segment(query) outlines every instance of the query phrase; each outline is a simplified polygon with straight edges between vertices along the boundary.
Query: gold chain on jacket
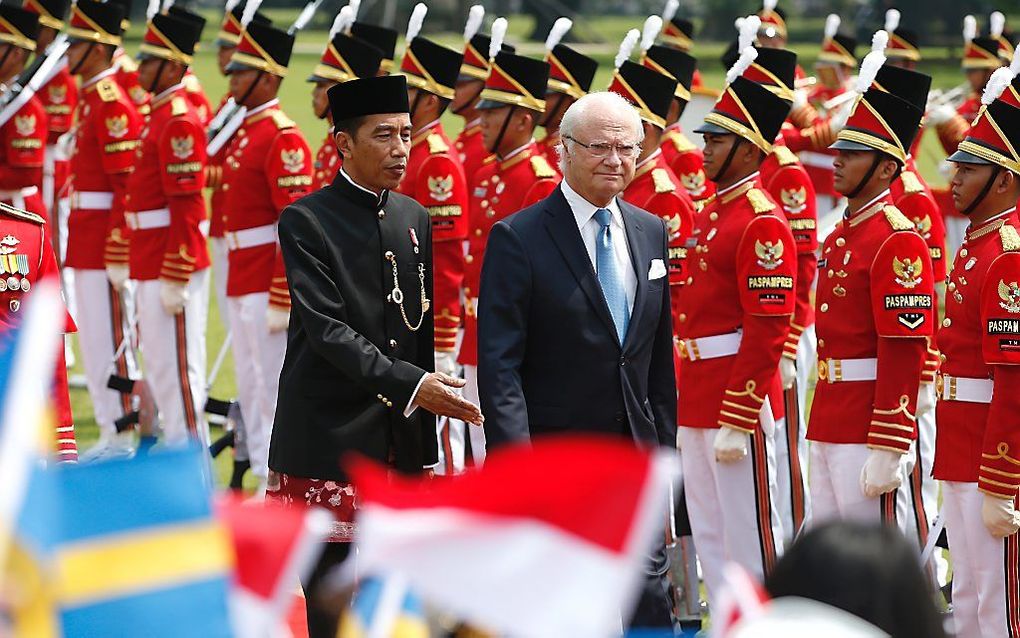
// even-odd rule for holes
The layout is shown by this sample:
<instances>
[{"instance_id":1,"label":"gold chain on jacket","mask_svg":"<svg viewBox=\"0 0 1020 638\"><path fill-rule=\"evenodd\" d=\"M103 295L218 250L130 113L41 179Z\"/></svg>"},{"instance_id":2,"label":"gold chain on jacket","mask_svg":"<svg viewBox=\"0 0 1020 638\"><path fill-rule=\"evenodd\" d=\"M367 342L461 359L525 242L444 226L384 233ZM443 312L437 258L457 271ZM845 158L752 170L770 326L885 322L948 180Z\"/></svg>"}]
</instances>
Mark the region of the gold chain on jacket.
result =
<instances>
[{"instance_id":1,"label":"gold chain on jacket","mask_svg":"<svg viewBox=\"0 0 1020 638\"><path fill-rule=\"evenodd\" d=\"M415 332L419 330L430 307L430 301L426 296L424 264L419 262L418 267L418 277L420 282L421 304L421 314L416 325L412 325L408 318L403 302L404 298L403 293L399 285L398 272L398 267L396 257L392 251L387 251L385 257L391 262L394 285L389 298L398 305L403 321L409 330Z\"/></svg>"}]
</instances>

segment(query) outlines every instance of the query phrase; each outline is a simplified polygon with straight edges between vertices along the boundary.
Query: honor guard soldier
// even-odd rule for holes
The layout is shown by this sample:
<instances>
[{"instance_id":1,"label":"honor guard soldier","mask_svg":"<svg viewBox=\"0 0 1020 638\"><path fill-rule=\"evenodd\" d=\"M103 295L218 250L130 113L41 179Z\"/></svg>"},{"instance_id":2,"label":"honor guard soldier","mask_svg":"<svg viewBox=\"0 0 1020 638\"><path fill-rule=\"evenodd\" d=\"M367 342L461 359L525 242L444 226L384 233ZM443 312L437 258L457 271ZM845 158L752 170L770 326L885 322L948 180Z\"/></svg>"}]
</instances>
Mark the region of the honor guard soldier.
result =
<instances>
[{"instance_id":1,"label":"honor guard soldier","mask_svg":"<svg viewBox=\"0 0 1020 638\"><path fill-rule=\"evenodd\" d=\"M808 454L804 421L809 375L815 363L814 311L811 297L817 269L817 212L814 188L804 167L787 147L780 132L773 143L772 151L762 163L760 171L763 188L780 207L790 226L797 250L796 302L780 365L785 400L784 405L785 422L781 433L777 431L778 486L784 530L787 539L795 538L805 520L809 518L810 506L807 490L807 468ZM793 103L796 68L796 54L791 51L777 48L758 48L755 58L743 73L743 77L759 83L787 102Z\"/></svg>"},{"instance_id":2,"label":"honor guard soldier","mask_svg":"<svg viewBox=\"0 0 1020 638\"><path fill-rule=\"evenodd\" d=\"M0 334L19 325L23 314L22 306L28 294L43 280L49 278L56 284L59 274L54 251L44 219L38 215L0 203ZM66 364L62 348L57 351L51 397L55 414L55 457L58 462L75 462L78 458L75 432L68 391ZM73 333L76 329L71 317L66 311L64 333ZM13 6L3 5L2 9L5 13Z\"/></svg>"},{"instance_id":3,"label":"honor guard soldier","mask_svg":"<svg viewBox=\"0 0 1020 638\"><path fill-rule=\"evenodd\" d=\"M538 141L539 147L549 163L557 166L559 162L558 148L560 144L559 127L566 109L578 99L590 91L599 64L596 60L580 53L560 42L572 25L572 20L561 16L554 24L547 37L545 45L546 53L545 59L549 66L549 79L546 97L546 110L539 123L545 130L545 137Z\"/></svg>"},{"instance_id":4,"label":"honor guard soldier","mask_svg":"<svg viewBox=\"0 0 1020 638\"><path fill-rule=\"evenodd\" d=\"M431 224L428 213L413 199L392 191L401 179L411 137L407 83L402 75L353 80L330 87L329 96L343 166L334 183L288 206L281 216L280 236L294 307L271 446L272 497L282 501L326 507L334 517L327 545L313 573L303 584L307 600L314 600L325 577L348 554L355 531L356 492L339 460L352 451L404 473L420 473L437 462L434 414L481 424L481 412L452 391L464 382L431 370L433 363ZM308 604L309 636L315 638L336 636L336 618Z\"/></svg>"},{"instance_id":5,"label":"honor guard soldier","mask_svg":"<svg viewBox=\"0 0 1020 638\"><path fill-rule=\"evenodd\" d=\"M355 21L350 28L350 35L364 42L370 43L381 50L384 55L377 72L378 75L388 75L394 67L397 42L400 34L397 30L356 20L358 15L354 14Z\"/></svg>"},{"instance_id":6,"label":"honor guard soldier","mask_svg":"<svg viewBox=\"0 0 1020 638\"><path fill-rule=\"evenodd\" d=\"M143 117L149 113L149 101L151 96L139 82L137 64L126 52L121 45L115 49L113 56L113 63L117 70L115 79L124 90L135 106L139 113ZM133 0L109 0L121 6L123 11L122 32L126 32L130 27L130 22Z\"/></svg>"},{"instance_id":7,"label":"honor guard soldier","mask_svg":"<svg viewBox=\"0 0 1020 638\"><path fill-rule=\"evenodd\" d=\"M312 190L317 190L332 183L342 163L332 136L332 117L327 96L327 89L335 84L360 78L377 76L384 54L382 50L366 42L352 36L348 32L353 19L352 10L346 5L338 14L330 30L329 43L308 81L315 83L312 98L315 116L326 121L331 126L315 157Z\"/></svg>"},{"instance_id":8,"label":"honor guard soldier","mask_svg":"<svg viewBox=\"0 0 1020 638\"><path fill-rule=\"evenodd\" d=\"M44 105L37 95L32 94L24 104L0 126L0 142L3 146L0 158L0 202L37 214L45 219L48 211L38 186L43 182L44 155L48 134L47 118ZM0 5L0 83L9 87L21 73L31 52L35 51L38 28L38 14L12 5Z\"/></svg>"},{"instance_id":9,"label":"honor guard soldier","mask_svg":"<svg viewBox=\"0 0 1020 638\"><path fill-rule=\"evenodd\" d=\"M274 27L251 21L258 4L249 2L242 17L242 38L227 67L232 94L237 104L247 107L247 114L228 149L224 164L225 209L227 215L225 233L229 253L227 290L229 315L238 380L238 398L244 418L252 472L259 481L259 491L263 492L268 472L268 449L281 366L286 348L286 332L290 310L290 298L277 238L277 223L281 210L312 190L311 149L293 122L280 110L277 95L292 52L294 36Z\"/></svg>"},{"instance_id":10,"label":"honor guard soldier","mask_svg":"<svg viewBox=\"0 0 1020 638\"><path fill-rule=\"evenodd\" d=\"M203 125L207 125L213 114L211 104L199 80L189 65L183 80L187 99L194 107ZM206 22L204 18L186 9L171 5L167 11L168 15L194 22L200 30L204 29Z\"/></svg>"},{"instance_id":11,"label":"honor guard soldier","mask_svg":"<svg viewBox=\"0 0 1020 638\"><path fill-rule=\"evenodd\" d=\"M694 43L694 23L688 19L676 17L679 6L679 0L667 0L662 16L662 31L660 35L661 42L668 47L688 54ZM700 73L696 68L693 72L690 88L695 89L701 88L703 84Z\"/></svg>"},{"instance_id":12,"label":"honor guard soldier","mask_svg":"<svg viewBox=\"0 0 1020 638\"><path fill-rule=\"evenodd\" d=\"M660 217L665 221L668 233L669 283L673 300L687 276L684 257L685 245L693 230L694 218L694 203L666 162L660 147L661 136L677 86L675 79L626 59L637 40L638 34L636 29L630 32L621 44L616 60L618 65L610 81L609 90L620 95L633 104L641 119L643 127L643 136L640 153L636 160L634 177L621 195L625 201ZM673 309L675 326L677 309L674 302Z\"/></svg>"},{"instance_id":13,"label":"honor guard soldier","mask_svg":"<svg viewBox=\"0 0 1020 638\"><path fill-rule=\"evenodd\" d=\"M786 49L788 44L788 31L785 10L778 8L778 0L763 0L761 10L756 14L760 21L758 28L756 41L758 49ZM794 68L794 84L792 88L797 89L807 78L801 66L797 63Z\"/></svg>"},{"instance_id":14,"label":"honor guard soldier","mask_svg":"<svg viewBox=\"0 0 1020 638\"><path fill-rule=\"evenodd\" d=\"M117 434L114 422L131 410L129 397L106 387L111 370L119 376L132 378L136 376L131 340L125 333L133 288L129 283L129 233L124 214L126 185L134 164L142 123L137 110L118 83L111 55L121 43L123 8L118 4L81 0L73 5L67 33L72 43L67 52L69 72L82 78L70 172L73 184L65 266L74 269L75 298L84 301L76 307L79 342L89 393L101 435L96 447L83 455L86 459L132 452L130 433Z\"/></svg>"},{"instance_id":15,"label":"honor guard soldier","mask_svg":"<svg viewBox=\"0 0 1020 638\"><path fill-rule=\"evenodd\" d=\"M493 22L492 37L489 50L491 70L477 107L481 114L481 128L485 149L492 154L469 182L469 230L464 283L466 306L463 337L457 361L465 366L466 397L473 402L477 400L477 302L484 251L490 229L498 221L546 197L558 184L559 174L543 156L533 138L534 127L544 110L549 68L546 62L500 51L507 21L501 18ZM484 457L484 447L480 440L482 429L470 429L474 459L480 462Z\"/></svg>"},{"instance_id":16,"label":"honor guard soldier","mask_svg":"<svg viewBox=\"0 0 1020 638\"><path fill-rule=\"evenodd\" d=\"M464 277L463 241L468 237L468 187L461 163L439 120L455 94L454 88L462 61L462 53L446 48L418 35L426 10L424 4L418 4L412 15L407 34L407 46L400 69L407 79L412 135L406 170L396 191L414 199L430 214L431 222L434 290L433 307L436 370L457 377L457 335L462 323L460 295ZM436 467L436 474L451 475L462 472L465 462L466 425L460 421L441 420L438 426L440 462Z\"/></svg>"},{"instance_id":17,"label":"honor guard soldier","mask_svg":"<svg viewBox=\"0 0 1020 638\"><path fill-rule=\"evenodd\" d=\"M656 17L652 16L646 22L643 36L641 64L675 80L676 88L665 121L660 147L663 157L695 204L706 201L714 192L714 185L706 179L703 168L703 158L701 150L687 138L683 131L679 120L691 98L692 79L696 71L696 59L686 52L653 43L649 36L649 21L653 26L658 24Z\"/></svg>"},{"instance_id":18,"label":"honor guard soldier","mask_svg":"<svg viewBox=\"0 0 1020 638\"><path fill-rule=\"evenodd\" d=\"M723 566L733 560L760 579L770 571L784 543L775 490L775 424L772 407L779 392L777 368L795 304L796 249L791 232L776 203L762 188L759 169L790 108L788 104L765 88L737 74L696 132L705 136L705 171L717 185L717 195L698 216L694 232L695 246L689 252L689 275L680 293L679 338L684 360L679 371L678 441L684 474L687 505L711 606L723 590Z\"/></svg>"},{"instance_id":19,"label":"honor guard soldier","mask_svg":"<svg viewBox=\"0 0 1020 638\"><path fill-rule=\"evenodd\" d=\"M938 434L934 474L942 483L943 512L953 560L953 600L955 624L977 635L1003 638L1020 634L1020 579L1017 572L1020 553L1020 520L1017 498L1020 481L1020 397L1015 390L1020 382L1020 287L1020 221L1015 210L1020 191L1020 110L996 99L982 109L969 133L949 160L956 163L956 172L951 183L957 207L971 222L950 273L945 317L936 336L943 358L939 380L940 400L937 405Z\"/></svg>"},{"instance_id":20,"label":"honor guard soldier","mask_svg":"<svg viewBox=\"0 0 1020 638\"><path fill-rule=\"evenodd\" d=\"M203 192L206 167L205 131L200 114L188 98L183 79L201 35L202 24L176 15L159 13L158 1L150 4L150 19L139 50L139 81L151 92L150 111L127 188L124 213L131 232L130 261L131 279L136 281L140 345L144 352L146 378L160 413L166 444L180 444L193 437L208 445L209 434L204 416L206 395L205 341L210 263L205 235L206 212Z\"/></svg>"},{"instance_id":21,"label":"honor guard soldier","mask_svg":"<svg viewBox=\"0 0 1020 638\"><path fill-rule=\"evenodd\" d=\"M934 277L928 248L910 220L894 206L889 187L902 169L922 114L913 104L871 86L883 56L870 53L862 65L855 90L868 89L856 98L853 112L833 147L837 151L835 188L848 199L848 210L823 245L816 296L818 351L818 382L811 411L808 437L811 442L810 486L814 520L847 519L896 525L909 534L916 521L906 513L908 498L904 475L913 464L918 415L932 408L927 395L918 393L924 361L935 318Z\"/></svg>"},{"instance_id":22,"label":"honor guard soldier","mask_svg":"<svg viewBox=\"0 0 1020 638\"><path fill-rule=\"evenodd\" d=\"M488 54L491 38L478 32L483 20L485 11L482 5L473 5L470 10L464 33L465 46L462 64L455 89L455 96L450 111L465 120L464 127L455 140L455 147L462 162L469 185L473 182L475 176L484 161L490 154L483 142L479 114L476 108L479 97L485 86L486 79L489 75L490 65ZM515 48L507 44L502 44L501 50L512 54Z\"/></svg>"}]
</instances>

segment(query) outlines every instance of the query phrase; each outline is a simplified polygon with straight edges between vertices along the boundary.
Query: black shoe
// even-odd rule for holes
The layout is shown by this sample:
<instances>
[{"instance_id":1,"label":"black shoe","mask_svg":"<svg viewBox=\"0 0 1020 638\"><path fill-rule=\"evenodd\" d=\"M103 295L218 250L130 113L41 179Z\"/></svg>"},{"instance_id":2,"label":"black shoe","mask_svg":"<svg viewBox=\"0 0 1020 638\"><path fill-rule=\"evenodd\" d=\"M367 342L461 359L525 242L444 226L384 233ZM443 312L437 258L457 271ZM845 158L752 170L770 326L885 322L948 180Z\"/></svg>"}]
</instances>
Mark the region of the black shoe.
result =
<instances>
[{"instance_id":1,"label":"black shoe","mask_svg":"<svg viewBox=\"0 0 1020 638\"><path fill-rule=\"evenodd\" d=\"M238 491L242 490L244 474L250 469L250 461L246 460L240 461L234 460L233 469L229 485L230 489Z\"/></svg>"}]
</instances>

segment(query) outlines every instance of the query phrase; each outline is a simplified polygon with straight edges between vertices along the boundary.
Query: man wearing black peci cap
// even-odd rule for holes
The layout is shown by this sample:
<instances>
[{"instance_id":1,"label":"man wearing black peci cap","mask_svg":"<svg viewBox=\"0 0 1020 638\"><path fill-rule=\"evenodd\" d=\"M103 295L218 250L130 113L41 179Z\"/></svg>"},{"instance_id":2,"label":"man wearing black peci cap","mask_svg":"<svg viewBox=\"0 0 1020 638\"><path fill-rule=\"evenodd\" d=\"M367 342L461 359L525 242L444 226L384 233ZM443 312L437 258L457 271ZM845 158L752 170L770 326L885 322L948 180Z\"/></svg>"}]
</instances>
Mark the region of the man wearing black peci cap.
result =
<instances>
[{"instance_id":1,"label":"man wearing black peci cap","mask_svg":"<svg viewBox=\"0 0 1020 638\"><path fill-rule=\"evenodd\" d=\"M270 495L284 502L326 506L336 518L325 552L305 585L311 638L335 636L336 617L318 610L313 603L323 576L347 556L353 536L354 491L340 465L341 455L355 451L404 473L418 473L438 462L434 415L451 416L480 426L482 417L477 407L454 393L464 382L433 371L432 263L431 226L428 213L412 199L394 192L405 170L411 134L406 80L402 75L354 80L329 88L336 142L344 163L332 184L290 205L282 214L279 234L294 306L269 457L273 475Z\"/></svg>"}]
</instances>

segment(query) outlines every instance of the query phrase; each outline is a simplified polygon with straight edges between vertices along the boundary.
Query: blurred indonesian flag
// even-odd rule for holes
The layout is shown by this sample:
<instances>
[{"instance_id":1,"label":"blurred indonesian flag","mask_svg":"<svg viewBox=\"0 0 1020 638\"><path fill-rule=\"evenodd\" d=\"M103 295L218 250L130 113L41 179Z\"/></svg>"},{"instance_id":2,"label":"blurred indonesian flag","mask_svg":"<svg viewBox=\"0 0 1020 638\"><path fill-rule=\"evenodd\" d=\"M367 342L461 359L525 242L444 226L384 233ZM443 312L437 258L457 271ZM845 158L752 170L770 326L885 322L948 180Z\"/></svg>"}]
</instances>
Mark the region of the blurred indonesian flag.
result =
<instances>
[{"instance_id":1,"label":"blurred indonesian flag","mask_svg":"<svg viewBox=\"0 0 1020 638\"><path fill-rule=\"evenodd\" d=\"M669 490L678 473L673 450L649 451L619 440L567 437L537 440L532 445L501 449L490 455L482 468L450 481L397 478L369 460L352 459L348 466L359 494L356 568L359 576L383 575L404 578L411 590L436 607L495 633L544 637L618 635L636 600L646 559L666 520Z\"/></svg>"}]
</instances>

